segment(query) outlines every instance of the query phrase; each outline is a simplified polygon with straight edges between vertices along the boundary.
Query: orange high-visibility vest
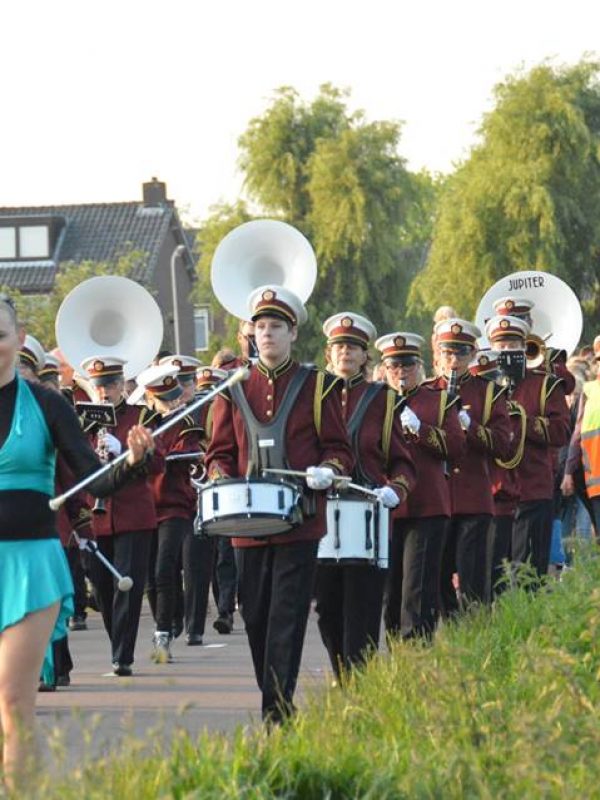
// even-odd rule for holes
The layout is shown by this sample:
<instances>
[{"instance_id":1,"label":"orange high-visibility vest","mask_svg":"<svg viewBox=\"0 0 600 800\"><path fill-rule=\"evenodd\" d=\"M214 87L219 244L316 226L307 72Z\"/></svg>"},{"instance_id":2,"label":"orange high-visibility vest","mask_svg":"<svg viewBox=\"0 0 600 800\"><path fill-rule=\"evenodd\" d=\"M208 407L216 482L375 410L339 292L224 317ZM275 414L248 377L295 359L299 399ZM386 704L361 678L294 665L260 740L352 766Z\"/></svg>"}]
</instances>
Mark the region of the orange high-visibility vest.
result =
<instances>
[{"instance_id":1,"label":"orange high-visibility vest","mask_svg":"<svg viewBox=\"0 0 600 800\"><path fill-rule=\"evenodd\" d=\"M588 497L600 496L600 380L584 383L583 391L586 398L581 427L581 438L582 460Z\"/></svg>"}]
</instances>

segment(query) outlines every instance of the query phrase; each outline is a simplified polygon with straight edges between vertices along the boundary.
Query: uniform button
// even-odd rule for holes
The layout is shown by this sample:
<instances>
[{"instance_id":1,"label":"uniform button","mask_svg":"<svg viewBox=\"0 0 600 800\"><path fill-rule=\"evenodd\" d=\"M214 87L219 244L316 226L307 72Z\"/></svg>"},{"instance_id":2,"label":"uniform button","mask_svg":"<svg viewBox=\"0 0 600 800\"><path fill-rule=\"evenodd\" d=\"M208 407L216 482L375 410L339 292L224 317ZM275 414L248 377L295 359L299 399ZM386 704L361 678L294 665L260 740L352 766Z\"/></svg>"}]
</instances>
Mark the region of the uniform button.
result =
<instances>
[{"instance_id":1,"label":"uniform button","mask_svg":"<svg viewBox=\"0 0 600 800\"><path fill-rule=\"evenodd\" d=\"M272 395L267 395L266 399L269 401L273 400L272 399Z\"/></svg>"},{"instance_id":2,"label":"uniform button","mask_svg":"<svg viewBox=\"0 0 600 800\"><path fill-rule=\"evenodd\" d=\"M273 385L273 379L268 379L268 383L269 385Z\"/></svg>"},{"instance_id":3,"label":"uniform button","mask_svg":"<svg viewBox=\"0 0 600 800\"><path fill-rule=\"evenodd\" d=\"M459 474L460 472L460 468L456 467L453 469L453 473L455 474Z\"/></svg>"},{"instance_id":4,"label":"uniform button","mask_svg":"<svg viewBox=\"0 0 600 800\"><path fill-rule=\"evenodd\" d=\"M273 411L269 409L266 411L266 415L269 416L271 416L273 412L271 412Z\"/></svg>"},{"instance_id":5,"label":"uniform button","mask_svg":"<svg viewBox=\"0 0 600 800\"><path fill-rule=\"evenodd\" d=\"M347 388L344 387L342 390L343 395L344 394L347 394Z\"/></svg>"},{"instance_id":6,"label":"uniform button","mask_svg":"<svg viewBox=\"0 0 600 800\"><path fill-rule=\"evenodd\" d=\"M341 403L342 407L345 407L346 405L346 401L343 400Z\"/></svg>"}]
</instances>

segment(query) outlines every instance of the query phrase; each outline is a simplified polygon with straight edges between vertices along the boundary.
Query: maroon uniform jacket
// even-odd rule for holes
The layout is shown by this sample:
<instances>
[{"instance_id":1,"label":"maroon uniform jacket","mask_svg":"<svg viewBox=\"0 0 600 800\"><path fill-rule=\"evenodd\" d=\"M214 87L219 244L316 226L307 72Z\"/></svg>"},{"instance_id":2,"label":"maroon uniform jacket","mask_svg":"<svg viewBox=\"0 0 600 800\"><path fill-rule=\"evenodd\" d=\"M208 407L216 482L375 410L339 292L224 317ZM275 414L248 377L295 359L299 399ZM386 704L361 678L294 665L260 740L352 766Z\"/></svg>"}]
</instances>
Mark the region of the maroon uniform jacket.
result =
<instances>
[{"instance_id":1,"label":"maroon uniform jacket","mask_svg":"<svg viewBox=\"0 0 600 800\"><path fill-rule=\"evenodd\" d=\"M357 463L375 486L390 485L397 493L401 502L405 501L408 494L414 489L416 482L416 473L412 457L404 437L399 416L395 412L397 397L395 392L382 383L379 391L372 399L358 431L358 452L354 454ZM361 373L345 381L340 378L338 383L344 420L347 425L367 387L373 385L367 382ZM387 436L384 431L389 404L390 430Z\"/></svg>"},{"instance_id":2,"label":"maroon uniform jacket","mask_svg":"<svg viewBox=\"0 0 600 800\"><path fill-rule=\"evenodd\" d=\"M512 434L511 451L508 459L504 461L494 458L490 459L490 469L495 516L513 516L519 503L521 491L518 467L523 457L527 424L527 419L525 411L522 406L511 399L507 404L508 408Z\"/></svg>"},{"instance_id":3,"label":"maroon uniform jacket","mask_svg":"<svg viewBox=\"0 0 600 800\"><path fill-rule=\"evenodd\" d=\"M138 530L150 530L157 527L157 519L153 495L148 477L141 477L134 480L105 499L106 514L93 514L92 527L95 536L106 536ZM115 406L117 425L108 431L121 442L123 450L127 449L127 435L132 425L141 424L151 427L156 417L146 407L127 405L124 400ZM164 458L161 450L160 443L156 443L155 451L146 468L148 476L158 474L164 470ZM91 444L96 445L94 435Z\"/></svg>"},{"instance_id":4,"label":"maroon uniform jacket","mask_svg":"<svg viewBox=\"0 0 600 800\"><path fill-rule=\"evenodd\" d=\"M554 491L554 448L562 447L569 442L569 413L561 380L543 370L528 370L525 377L515 388L513 398L524 408L527 415L527 429L524 454L519 467L519 478L521 486L520 502L525 502L551 499Z\"/></svg>"},{"instance_id":5,"label":"maroon uniform jacket","mask_svg":"<svg viewBox=\"0 0 600 800\"><path fill-rule=\"evenodd\" d=\"M343 418L339 392L325 391L320 407L321 421L318 433L315 417L315 392L317 385L317 370L310 374L297 399L288 419L285 442L290 469L304 470L309 466L324 464L330 465L343 474L350 474L354 461ZM210 478L246 476L248 464L248 446L243 418L239 410L227 395L221 393L213 404L213 434L206 455L205 463ZM298 369L298 363L289 359L272 372L259 363L251 368L249 378L241 385L254 415L260 423L270 422L277 411L291 378ZM263 539L233 538L233 545L237 547L259 546L270 543L276 544L302 540L317 540L325 533L325 492L317 492L317 512L292 531Z\"/></svg>"},{"instance_id":6,"label":"maroon uniform jacket","mask_svg":"<svg viewBox=\"0 0 600 800\"><path fill-rule=\"evenodd\" d=\"M504 459L510 455L511 431L506 402L503 394L495 394L495 385L490 381L466 372L459 380L458 390L462 407L468 412L471 422L466 434L466 447L461 457L451 464L450 477L451 506L453 515L470 514L493 514L493 503L489 463L490 455ZM443 389L447 388L446 377L441 376L431 381L432 386Z\"/></svg>"},{"instance_id":7,"label":"maroon uniform jacket","mask_svg":"<svg viewBox=\"0 0 600 800\"><path fill-rule=\"evenodd\" d=\"M197 494L190 480L190 468L194 462L185 460L166 461L164 472L152 476L150 480L156 508L157 519L159 523L170 518L193 518L196 512ZM194 425L193 417L187 416L158 437L163 455L167 460L169 455L179 455L187 453L196 453L200 451L200 428ZM168 421L168 417L163 418L163 422Z\"/></svg>"},{"instance_id":8,"label":"maroon uniform jacket","mask_svg":"<svg viewBox=\"0 0 600 800\"><path fill-rule=\"evenodd\" d=\"M458 461L465 448L465 436L458 420L456 402L448 401L447 393L434 387L430 382L426 382L405 394L406 405L419 417L421 424L418 434L408 436L409 447L416 467L418 479L415 487L409 496L406 506L393 516L415 518L451 515L451 503L449 482L445 470L449 464Z\"/></svg>"},{"instance_id":9,"label":"maroon uniform jacket","mask_svg":"<svg viewBox=\"0 0 600 800\"><path fill-rule=\"evenodd\" d=\"M61 543L63 547L75 546L75 542L71 534L74 530L82 538L91 538L92 534L91 527L91 514L89 502L89 495L83 490L68 498L57 512L56 523ZM57 453L56 461L55 492L57 496L62 494L72 487L75 481L73 474L61 454Z\"/></svg>"}]
</instances>

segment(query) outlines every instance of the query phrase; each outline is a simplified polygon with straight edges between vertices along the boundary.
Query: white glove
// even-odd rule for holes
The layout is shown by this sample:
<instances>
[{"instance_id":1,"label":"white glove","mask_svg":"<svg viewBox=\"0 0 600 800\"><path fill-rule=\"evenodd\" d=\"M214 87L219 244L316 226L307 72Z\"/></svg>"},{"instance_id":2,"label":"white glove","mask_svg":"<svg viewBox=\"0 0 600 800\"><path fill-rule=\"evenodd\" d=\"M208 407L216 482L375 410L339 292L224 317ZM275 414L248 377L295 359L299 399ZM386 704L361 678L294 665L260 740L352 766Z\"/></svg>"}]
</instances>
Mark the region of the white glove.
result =
<instances>
[{"instance_id":1,"label":"white glove","mask_svg":"<svg viewBox=\"0 0 600 800\"><path fill-rule=\"evenodd\" d=\"M401 421L403 429L407 431L411 434L416 435L419 433L421 422L417 415L406 405L401 412Z\"/></svg>"},{"instance_id":2,"label":"white glove","mask_svg":"<svg viewBox=\"0 0 600 800\"><path fill-rule=\"evenodd\" d=\"M394 490L389 486L383 486L377 488L374 490L377 495L379 501L387 508L394 508L399 505L400 501L398 496Z\"/></svg>"},{"instance_id":3,"label":"white glove","mask_svg":"<svg viewBox=\"0 0 600 800\"><path fill-rule=\"evenodd\" d=\"M87 538L77 537L77 543L80 550L87 550L88 542L89 541Z\"/></svg>"},{"instance_id":4,"label":"white glove","mask_svg":"<svg viewBox=\"0 0 600 800\"><path fill-rule=\"evenodd\" d=\"M308 487L314 490L324 490L330 487L332 484L334 476L334 471L328 467L322 467L312 466L307 468L306 472L307 472L306 482Z\"/></svg>"},{"instance_id":5,"label":"white glove","mask_svg":"<svg viewBox=\"0 0 600 800\"><path fill-rule=\"evenodd\" d=\"M102 444L108 453L113 456L117 456L121 454L122 450L122 444L116 437L111 434L107 432L103 435L102 440Z\"/></svg>"},{"instance_id":6,"label":"white glove","mask_svg":"<svg viewBox=\"0 0 600 800\"><path fill-rule=\"evenodd\" d=\"M458 417L462 428L465 432L469 429L471 422L471 418L467 411L462 408L458 413Z\"/></svg>"}]
</instances>

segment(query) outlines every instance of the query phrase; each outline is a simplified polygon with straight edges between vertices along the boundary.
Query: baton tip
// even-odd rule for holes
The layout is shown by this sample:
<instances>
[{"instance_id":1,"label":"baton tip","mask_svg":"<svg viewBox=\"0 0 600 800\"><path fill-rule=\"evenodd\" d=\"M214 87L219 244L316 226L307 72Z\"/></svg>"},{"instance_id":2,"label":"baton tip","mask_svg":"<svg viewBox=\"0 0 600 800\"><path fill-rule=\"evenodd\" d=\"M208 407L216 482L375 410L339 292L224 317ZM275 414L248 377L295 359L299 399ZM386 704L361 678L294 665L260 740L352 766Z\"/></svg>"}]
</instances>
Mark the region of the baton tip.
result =
<instances>
[{"instance_id":1,"label":"baton tip","mask_svg":"<svg viewBox=\"0 0 600 800\"><path fill-rule=\"evenodd\" d=\"M118 589L123 592L127 592L130 591L133 585L133 581L131 577L127 576L123 576L125 577L120 578L118 582Z\"/></svg>"}]
</instances>

